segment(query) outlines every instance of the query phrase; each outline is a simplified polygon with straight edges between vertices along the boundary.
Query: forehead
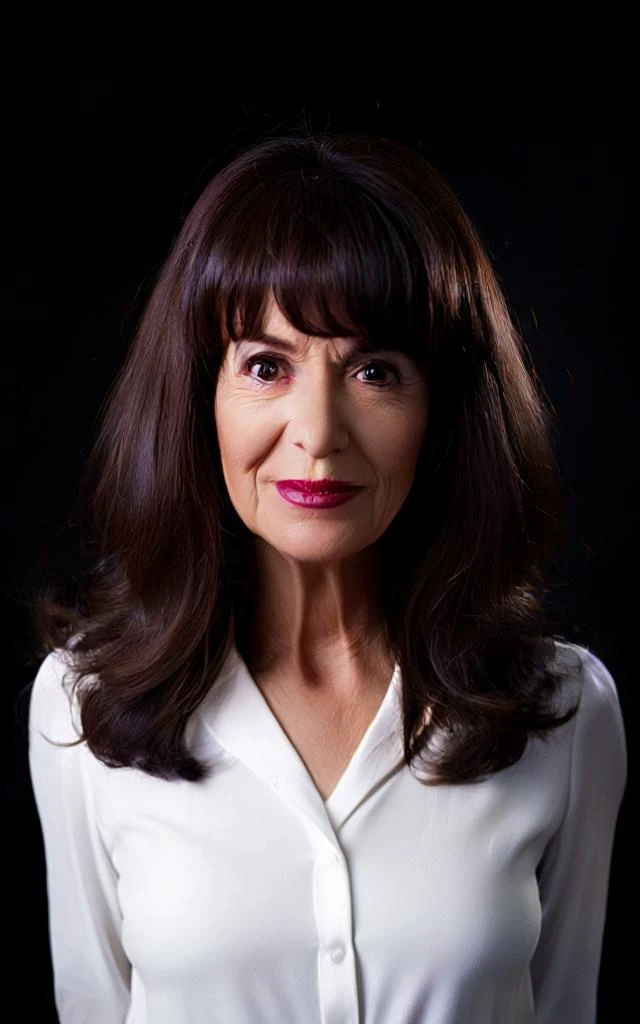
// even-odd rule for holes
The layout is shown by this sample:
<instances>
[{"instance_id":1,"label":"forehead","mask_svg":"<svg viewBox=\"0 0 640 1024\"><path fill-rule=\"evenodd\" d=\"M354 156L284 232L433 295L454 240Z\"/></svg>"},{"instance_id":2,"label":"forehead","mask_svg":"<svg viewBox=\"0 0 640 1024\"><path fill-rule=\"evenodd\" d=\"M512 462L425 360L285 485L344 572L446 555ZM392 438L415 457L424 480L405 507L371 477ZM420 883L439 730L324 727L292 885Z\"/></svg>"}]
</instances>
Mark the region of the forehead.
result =
<instances>
[{"instance_id":1,"label":"forehead","mask_svg":"<svg viewBox=\"0 0 640 1024\"><path fill-rule=\"evenodd\" d=\"M269 293L266 303L263 321L263 328L265 332L277 334L295 340L299 333L288 321L278 306L272 293Z\"/></svg>"},{"instance_id":2,"label":"forehead","mask_svg":"<svg viewBox=\"0 0 640 1024\"><path fill-rule=\"evenodd\" d=\"M250 336L244 333L240 314L237 310L234 316L234 332L239 344L245 341L262 341L275 344L281 341L283 349L287 347L288 342L292 348L302 347L315 335L305 333L294 326L287 318L280 308L271 291L269 291L265 299L264 308L261 324ZM324 343L337 344L342 348L360 347L364 340L358 335L344 336L340 334L331 339L322 334L321 338ZM223 330L226 342L228 337Z\"/></svg>"},{"instance_id":3,"label":"forehead","mask_svg":"<svg viewBox=\"0 0 640 1024\"><path fill-rule=\"evenodd\" d=\"M266 303L262 326L262 335L274 335L281 339L287 340L294 344L304 344L311 335L305 334L294 327L283 314L273 296L269 295ZM349 340L353 343L361 340L354 336ZM343 343L348 339L338 338L337 340ZM323 338L324 341L333 340Z\"/></svg>"},{"instance_id":4,"label":"forehead","mask_svg":"<svg viewBox=\"0 0 640 1024\"><path fill-rule=\"evenodd\" d=\"M260 334L273 334L290 340L294 342L305 337L288 320L280 309L272 293L269 291L266 298ZM238 336L243 339L245 336L242 332L242 323L237 313L234 321L239 332Z\"/></svg>"},{"instance_id":5,"label":"forehead","mask_svg":"<svg viewBox=\"0 0 640 1024\"><path fill-rule=\"evenodd\" d=\"M279 283L277 293L271 280L263 286L257 281L250 290L234 289L227 295L218 296L217 310L224 361L232 357L240 345L244 349L251 343L268 345L292 357L327 346L336 360L341 363L360 352L369 355L392 352L416 366L420 372L428 373L429 343L419 316L405 301L387 301L381 307L366 301L349 303L349 292L330 287L325 293L318 283L313 289L307 280L283 292Z\"/></svg>"}]
</instances>

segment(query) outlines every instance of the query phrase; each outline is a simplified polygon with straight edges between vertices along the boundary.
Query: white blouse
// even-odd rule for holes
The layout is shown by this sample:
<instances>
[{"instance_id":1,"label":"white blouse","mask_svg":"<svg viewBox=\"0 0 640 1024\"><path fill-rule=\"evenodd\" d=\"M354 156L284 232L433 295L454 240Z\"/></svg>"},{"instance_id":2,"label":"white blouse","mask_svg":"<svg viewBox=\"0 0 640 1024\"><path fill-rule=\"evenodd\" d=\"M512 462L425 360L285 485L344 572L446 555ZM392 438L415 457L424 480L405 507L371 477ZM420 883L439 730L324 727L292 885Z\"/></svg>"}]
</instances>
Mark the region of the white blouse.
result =
<instances>
[{"instance_id":1,"label":"white blouse","mask_svg":"<svg viewBox=\"0 0 640 1024\"><path fill-rule=\"evenodd\" d=\"M56 650L43 660L34 682L30 711L30 770L44 838L55 997L62 1024L593 1024L615 827L627 776L625 732L615 683L604 664L584 646L555 642L556 660L567 666L562 699L583 695L578 715L544 739L535 738L517 763L473 784L426 786L403 764L399 665L377 712L332 795L325 801L234 646L215 684L190 722L187 737L196 755L219 760L206 782L165 781L131 768L107 769L83 744L62 749L45 741L74 739L70 705L60 683L70 655Z\"/></svg>"}]
</instances>

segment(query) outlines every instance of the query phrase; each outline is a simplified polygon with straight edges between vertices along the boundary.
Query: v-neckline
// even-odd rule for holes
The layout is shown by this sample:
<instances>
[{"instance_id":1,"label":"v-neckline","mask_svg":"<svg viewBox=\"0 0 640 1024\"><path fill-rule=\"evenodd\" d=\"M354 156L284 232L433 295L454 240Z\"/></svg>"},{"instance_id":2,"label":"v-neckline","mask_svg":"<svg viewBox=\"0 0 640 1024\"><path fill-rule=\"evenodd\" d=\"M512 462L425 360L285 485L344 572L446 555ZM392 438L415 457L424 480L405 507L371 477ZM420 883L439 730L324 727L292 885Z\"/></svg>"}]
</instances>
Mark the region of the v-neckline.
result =
<instances>
[{"instance_id":1,"label":"v-neckline","mask_svg":"<svg viewBox=\"0 0 640 1024\"><path fill-rule=\"evenodd\" d=\"M304 762L279 722L235 645L222 671L200 709L200 717L208 733L226 750L330 836L346 819L382 779L402 766L404 759L403 730L400 709L400 668L397 662L383 699L345 769L328 798L324 800Z\"/></svg>"},{"instance_id":2,"label":"v-neckline","mask_svg":"<svg viewBox=\"0 0 640 1024\"><path fill-rule=\"evenodd\" d=\"M264 704L268 714L281 734L283 741L290 747L293 754L299 761L317 791L325 806L329 806L348 772L352 763L366 747L368 737L374 729L376 723L384 713L383 708L389 704L392 689L394 688L399 674L399 667L395 661L390 678L372 716L338 779L329 795L325 798L322 794L313 776L304 759L271 705L264 691L247 665L245 660L239 655L246 671L247 675L257 694Z\"/></svg>"}]
</instances>

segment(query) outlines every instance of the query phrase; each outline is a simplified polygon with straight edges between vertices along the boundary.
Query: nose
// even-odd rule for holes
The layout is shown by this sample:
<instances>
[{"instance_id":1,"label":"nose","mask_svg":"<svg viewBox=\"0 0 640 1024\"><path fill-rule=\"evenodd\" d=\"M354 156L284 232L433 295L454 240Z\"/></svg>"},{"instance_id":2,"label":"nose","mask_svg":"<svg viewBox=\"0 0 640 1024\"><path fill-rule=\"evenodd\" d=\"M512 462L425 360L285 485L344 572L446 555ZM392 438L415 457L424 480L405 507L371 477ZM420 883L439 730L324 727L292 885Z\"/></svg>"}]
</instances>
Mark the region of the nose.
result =
<instances>
[{"instance_id":1,"label":"nose","mask_svg":"<svg viewBox=\"0 0 640 1024\"><path fill-rule=\"evenodd\" d=\"M305 385L296 390L296 394L291 396L290 426L294 443L316 458L321 458L325 453L344 448L349 440L348 416L345 399L330 369L325 368L321 374L310 374Z\"/></svg>"}]
</instances>

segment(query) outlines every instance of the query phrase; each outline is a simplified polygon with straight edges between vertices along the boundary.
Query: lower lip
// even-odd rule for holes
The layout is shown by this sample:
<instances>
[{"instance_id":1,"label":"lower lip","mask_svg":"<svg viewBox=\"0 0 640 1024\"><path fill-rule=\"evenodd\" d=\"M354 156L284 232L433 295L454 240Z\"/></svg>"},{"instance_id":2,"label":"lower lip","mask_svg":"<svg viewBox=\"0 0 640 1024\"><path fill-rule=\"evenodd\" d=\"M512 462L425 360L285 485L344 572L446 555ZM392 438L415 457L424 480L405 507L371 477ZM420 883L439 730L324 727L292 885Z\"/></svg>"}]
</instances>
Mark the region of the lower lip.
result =
<instances>
[{"instance_id":1,"label":"lower lip","mask_svg":"<svg viewBox=\"0 0 640 1024\"><path fill-rule=\"evenodd\" d=\"M299 490L285 488L277 484L277 488L282 497L290 503L300 507L315 508L331 508L341 505L350 500L359 492L360 488L348 491L336 491L322 494L318 493L306 493Z\"/></svg>"}]
</instances>

